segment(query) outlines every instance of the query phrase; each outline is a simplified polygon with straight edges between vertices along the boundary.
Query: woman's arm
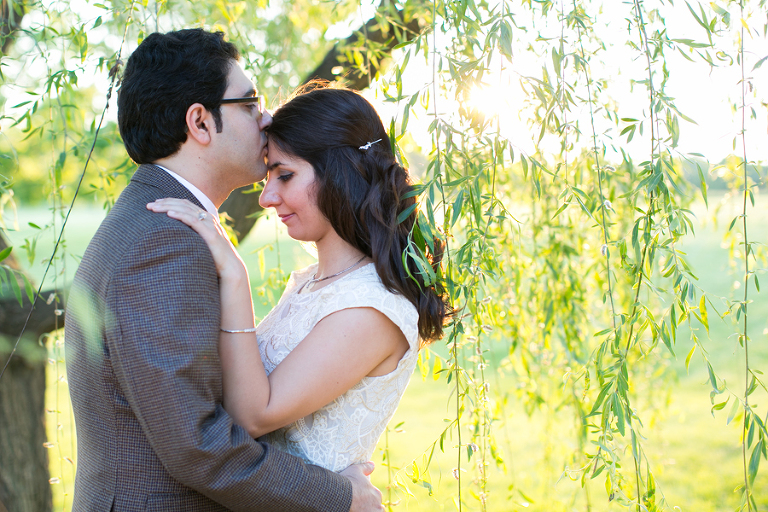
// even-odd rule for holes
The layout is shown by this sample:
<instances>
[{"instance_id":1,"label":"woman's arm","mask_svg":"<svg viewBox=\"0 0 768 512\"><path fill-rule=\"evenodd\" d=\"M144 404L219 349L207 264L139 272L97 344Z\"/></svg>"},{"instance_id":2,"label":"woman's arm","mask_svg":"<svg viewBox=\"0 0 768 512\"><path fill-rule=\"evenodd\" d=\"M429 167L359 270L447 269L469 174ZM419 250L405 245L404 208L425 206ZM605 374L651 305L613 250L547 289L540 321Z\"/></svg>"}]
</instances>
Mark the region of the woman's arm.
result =
<instances>
[{"instance_id":1,"label":"woman's arm","mask_svg":"<svg viewBox=\"0 0 768 512\"><path fill-rule=\"evenodd\" d=\"M379 373L384 374L394 369L407 348L407 342L399 328L380 312L370 308L356 308L339 311L324 318L275 369L268 377L268 387L259 385L264 374L262 362L258 359L259 376L255 375L256 361L241 354L249 349L249 341L235 338L232 334L226 339L222 336L220 350L225 378L225 409L232 408L238 411L237 420L252 436L257 437L289 424L321 408L346 392L363 378L389 361L391 367ZM406 348L398 351L400 338Z\"/></svg>"},{"instance_id":2,"label":"woman's arm","mask_svg":"<svg viewBox=\"0 0 768 512\"><path fill-rule=\"evenodd\" d=\"M286 425L319 409L341 395L368 375L381 375L393 370L409 345L400 329L383 314L372 308L354 308L336 312L322 319L302 342L267 376L261 360L255 333L221 333L219 348L223 374L224 407L237 423L247 429L251 436L256 437ZM200 209L186 200L165 199L148 204L148 208L184 222L198 232L210 247L220 279L221 309L221 329L242 330L254 327L254 316L248 275L244 263L217 223L199 217Z\"/></svg>"}]
</instances>

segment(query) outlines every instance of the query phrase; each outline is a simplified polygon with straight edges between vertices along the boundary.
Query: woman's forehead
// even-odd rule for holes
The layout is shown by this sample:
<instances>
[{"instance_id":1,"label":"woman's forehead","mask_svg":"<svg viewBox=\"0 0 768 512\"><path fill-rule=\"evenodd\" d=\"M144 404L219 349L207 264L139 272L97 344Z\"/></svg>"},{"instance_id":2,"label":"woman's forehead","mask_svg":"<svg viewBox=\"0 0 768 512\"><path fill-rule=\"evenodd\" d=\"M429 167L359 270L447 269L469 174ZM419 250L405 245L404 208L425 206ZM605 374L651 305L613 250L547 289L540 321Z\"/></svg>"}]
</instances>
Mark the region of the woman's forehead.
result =
<instances>
[{"instance_id":1,"label":"woman's forehead","mask_svg":"<svg viewBox=\"0 0 768 512\"><path fill-rule=\"evenodd\" d=\"M297 156L287 152L277 146L276 144L270 143L267 158L267 165L268 171L281 166L300 167L307 166L311 168L311 164Z\"/></svg>"}]
</instances>

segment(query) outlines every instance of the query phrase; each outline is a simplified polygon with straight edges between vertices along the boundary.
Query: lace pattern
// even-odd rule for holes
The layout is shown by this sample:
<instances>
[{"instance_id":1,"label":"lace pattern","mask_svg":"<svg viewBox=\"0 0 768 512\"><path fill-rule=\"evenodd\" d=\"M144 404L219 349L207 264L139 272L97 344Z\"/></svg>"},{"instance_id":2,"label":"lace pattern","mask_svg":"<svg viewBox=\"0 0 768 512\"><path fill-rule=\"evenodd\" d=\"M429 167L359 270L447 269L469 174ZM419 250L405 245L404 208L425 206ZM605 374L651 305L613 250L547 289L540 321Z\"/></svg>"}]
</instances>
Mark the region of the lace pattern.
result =
<instances>
[{"instance_id":1,"label":"lace pattern","mask_svg":"<svg viewBox=\"0 0 768 512\"><path fill-rule=\"evenodd\" d=\"M382 312L402 330L410 347L393 371L383 376L365 377L347 392L319 410L283 428L262 436L259 440L267 442L282 450L302 458L307 462L338 472L352 464L370 460L378 440L395 411L416 365L418 354L418 314L415 307L404 297L387 290L381 282L373 264L366 265L315 291L297 293L316 270L316 264L293 273L279 302L257 327L258 342L261 356L268 374L304 339L319 321L334 312L349 308L370 307Z\"/></svg>"}]
</instances>

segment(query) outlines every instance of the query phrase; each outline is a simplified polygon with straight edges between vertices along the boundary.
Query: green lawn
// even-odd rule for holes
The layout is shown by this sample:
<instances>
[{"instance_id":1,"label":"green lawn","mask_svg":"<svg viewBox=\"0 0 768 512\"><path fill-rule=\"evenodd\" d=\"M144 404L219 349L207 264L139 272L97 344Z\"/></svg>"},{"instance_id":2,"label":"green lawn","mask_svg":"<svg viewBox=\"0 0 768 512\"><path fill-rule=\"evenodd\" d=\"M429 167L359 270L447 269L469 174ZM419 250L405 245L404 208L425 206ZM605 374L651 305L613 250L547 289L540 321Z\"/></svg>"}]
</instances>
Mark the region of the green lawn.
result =
<instances>
[{"instance_id":1,"label":"green lawn","mask_svg":"<svg viewBox=\"0 0 768 512\"><path fill-rule=\"evenodd\" d=\"M672 403L663 420L644 429L646 447L660 491L664 494L669 505L684 511L710 511L735 510L740 496L732 491L742 480L739 435L734 423L726 428L724 416L711 417L707 391L694 383L685 383L675 389ZM563 477L564 463L577 441L572 436L573 419L544 411L530 418L513 406L505 424L499 425L497 433L507 468L489 471L490 488L487 511L516 510L557 511L586 510L586 491L576 482ZM424 382L415 375L392 423L404 422L403 432L389 435L393 463L403 467L419 456L445 427L443 419L452 417L444 383ZM456 482L450 469L457 467L455 449L448 454L436 457L432 479L434 487L433 498L418 485L408 485L415 497L400 496L402 509L417 511L454 510L453 499L456 493ZM588 485L591 510L623 510L621 506L608 504L603 477L598 477ZM762 471L755 483L761 509L768 507L768 472ZM372 480L384 490L387 481L386 468L379 466ZM469 510L479 510L478 501L468 495ZM455 440L445 446L455 446ZM632 455L626 454L628 464Z\"/></svg>"},{"instance_id":2,"label":"green lawn","mask_svg":"<svg viewBox=\"0 0 768 512\"><path fill-rule=\"evenodd\" d=\"M669 406L661 416L642 410L637 411L645 422L644 445L660 489L670 507L694 511L734 510L740 496L732 491L743 481L738 418L726 426L727 408L712 416L706 367L695 355L688 375L683 362L691 346L686 332L679 333L676 348L677 357L671 365L676 381ZM577 446L571 414L548 410L545 406L530 417L512 400L495 426L494 435L505 463L503 468L490 467L486 510L593 511L622 509L608 502L602 476L588 483L586 490L563 474L568 456ZM444 381L424 381L416 374L391 425L403 425L388 434L392 476L407 484L413 496L396 489L392 496L398 510L422 511L454 510L458 487L452 471L457 467L456 439L446 438L444 454L437 449L429 471L434 494L411 482L403 469L421 460L454 415L455 404ZM73 432L61 348L52 341L46 416L50 440L55 444L50 451L52 476L61 480L53 485L57 511L70 510L74 453ZM736 210L722 212L717 231L711 221L697 223L697 236L682 246L700 279L700 286L712 295L715 305L723 302L715 296L733 296L735 275L729 272L727 250L720 247L723 233ZM255 290L261 286L258 250L262 251L266 270L279 264L286 271L312 262L312 257L297 243L288 239L273 218L261 220L257 228L239 248L250 270ZM743 350L736 341L731 320L721 321L710 311L710 335L695 325L717 373L736 392L743 387ZM71 281L77 257L103 216L102 210L83 206L74 212L67 230L66 264L58 263L46 280ZM750 305L751 358L753 365L764 369L768 360L768 298L749 290L755 302ZM768 227L765 223L768 204L762 200L751 219L752 238L768 243ZM40 237L30 274L39 281L43 271L42 261L52 245L53 235L48 231ZM467 510L480 510L476 485L465 485L476 472L468 471L462 475L462 497ZM384 438L374 459L378 466L372 480L386 493L388 469L383 463ZM768 508L768 471L764 466L754 486L762 509ZM51 216L46 209L21 209L19 218L43 226ZM33 230L22 227L22 231L10 235L17 247ZM511 377L499 377L498 389L514 389L517 384ZM267 298L257 297L257 316L268 311ZM479 453L468 463L465 451L460 463L465 469L478 463ZM765 395L755 394L759 411L765 414ZM703 221L708 215L701 204L693 209ZM624 459L629 464L632 456L626 452ZM464 443L470 434L463 429Z\"/></svg>"}]
</instances>

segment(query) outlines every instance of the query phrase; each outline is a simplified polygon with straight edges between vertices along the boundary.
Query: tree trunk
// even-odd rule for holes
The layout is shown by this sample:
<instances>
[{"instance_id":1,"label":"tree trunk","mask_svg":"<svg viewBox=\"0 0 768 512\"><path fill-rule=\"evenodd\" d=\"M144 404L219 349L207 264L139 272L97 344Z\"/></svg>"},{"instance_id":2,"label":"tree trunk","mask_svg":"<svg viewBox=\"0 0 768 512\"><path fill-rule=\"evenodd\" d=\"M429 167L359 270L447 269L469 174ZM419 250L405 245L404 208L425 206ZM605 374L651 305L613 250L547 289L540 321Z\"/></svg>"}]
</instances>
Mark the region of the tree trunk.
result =
<instances>
[{"instance_id":1,"label":"tree trunk","mask_svg":"<svg viewBox=\"0 0 768 512\"><path fill-rule=\"evenodd\" d=\"M0 7L0 52L5 55L9 46L13 41L12 33L18 28L25 13L25 7L24 2L10 2L7 0L2 0ZM0 512L3 512L1 508Z\"/></svg>"},{"instance_id":2,"label":"tree trunk","mask_svg":"<svg viewBox=\"0 0 768 512\"><path fill-rule=\"evenodd\" d=\"M49 482L48 454L44 444L46 440L44 420L45 373L47 356L45 348L38 345L36 338L30 336L23 339L16 354L10 362L0 383L0 512L4 510L15 512L44 512L52 510L52 494ZM8 357L8 351L0 351L3 365ZM5 338L9 341L15 342L15 338Z\"/></svg>"},{"instance_id":3,"label":"tree trunk","mask_svg":"<svg viewBox=\"0 0 768 512\"><path fill-rule=\"evenodd\" d=\"M63 295L53 290L41 291L25 331L37 340L42 335L64 326L64 315L57 315L64 307ZM23 303L19 304L15 296L8 290L0 290L0 330L0 334L12 338L14 343L24 328L31 305L25 293L23 293ZM12 254L3 260L2 264L18 272L23 272L20 266ZM4 234L0 230L0 251L8 248L9 244ZM24 287L23 282L19 279L20 288ZM0 344L0 355L4 346ZM4 366L6 357L1 361Z\"/></svg>"},{"instance_id":4,"label":"tree trunk","mask_svg":"<svg viewBox=\"0 0 768 512\"><path fill-rule=\"evenodd\" d=\"M38 343L40 335L52 331L56 326L56 307L62 307L51 292L44 292L38 302L27 326L26 332L0 380L0 512L46 512L52 510L52 494L49 481L48 457L46 443L44 398L46 386L45 375L47 356L46 348ZM5 365L28 316L31 304L25 294L21 306L15 296L0 298L0 372ZM19 267L12 255L2 262L17 271ZM0 251L9 245L0 233ZM61 317L59 326L64 325Z\"/></svg>"},{"instance_id":5,"label":"tree trunk","mask_svg":"<svg viewBox=\"0 0 768 512\"><path fill-rule=\"evenodd\" d=\"M390 54L393 48L403 40L408 40L420 32L419 20L415 18L405 22L403 11L397 11L398 21L382 28L376 18L372 19L345 40L335 44L315 70L307 76L304 83L316 78L331 81L341 79L346 87L357 90L362 90L370 85L370 81L379 71L382 59ZM363 68L369 70L369 74L353 73L345 61L344 51L350 47L363 47L368 48L377 55L371 60L364 54Z\"/></svg>"},{"instance_id":6,"label":"tree trunk","mask_svg":"<svg viewBox=\"0 0 768 512\"><path fill-rule=\"evenodd\" d=\"M258 202L260 194L256 192L253 185L249 185L233 191L221 206L220 211L228 216L232 227L237 237L238 241L242 241L252 229L260 213L263 209Z\"/></svg>"}]
</instances>

